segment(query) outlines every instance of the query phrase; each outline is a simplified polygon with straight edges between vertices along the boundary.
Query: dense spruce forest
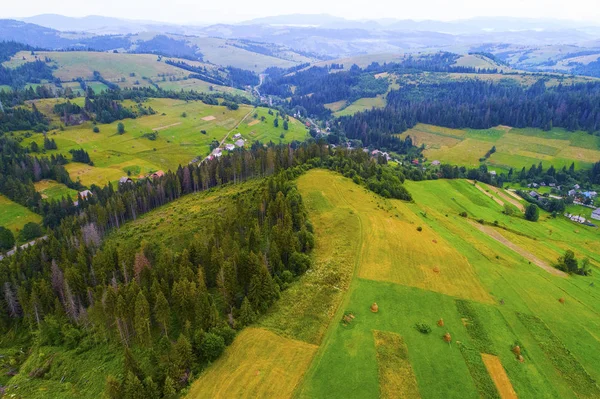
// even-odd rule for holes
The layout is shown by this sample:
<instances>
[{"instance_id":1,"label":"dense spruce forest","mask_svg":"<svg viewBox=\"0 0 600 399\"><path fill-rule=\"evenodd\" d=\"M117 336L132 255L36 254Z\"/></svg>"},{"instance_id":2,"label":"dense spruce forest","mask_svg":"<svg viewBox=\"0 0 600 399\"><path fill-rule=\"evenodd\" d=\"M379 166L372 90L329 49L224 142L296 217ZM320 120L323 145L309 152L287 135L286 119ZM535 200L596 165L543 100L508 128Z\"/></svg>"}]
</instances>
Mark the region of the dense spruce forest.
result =
<instances>
[{"instance_id":1,"label":"dense spruce forest","mask_svg":"<svg viewBox=\"0 0 600 399\"><path fill-rule=\"evenodd\" d=\"M391 91L388 96L388 106L395 111L410 115L417 121L455 128L471 128L484 129L499 125L507 125L513 127L533 127L549 130L553 127L562 127L569 130L585 130L591 133L600 131L600 84L592 83L547 87L543 79L528 88L500 83L493 83L474 80L426 85L408 85L401 90Z\"/></svg>"}]
</instances>

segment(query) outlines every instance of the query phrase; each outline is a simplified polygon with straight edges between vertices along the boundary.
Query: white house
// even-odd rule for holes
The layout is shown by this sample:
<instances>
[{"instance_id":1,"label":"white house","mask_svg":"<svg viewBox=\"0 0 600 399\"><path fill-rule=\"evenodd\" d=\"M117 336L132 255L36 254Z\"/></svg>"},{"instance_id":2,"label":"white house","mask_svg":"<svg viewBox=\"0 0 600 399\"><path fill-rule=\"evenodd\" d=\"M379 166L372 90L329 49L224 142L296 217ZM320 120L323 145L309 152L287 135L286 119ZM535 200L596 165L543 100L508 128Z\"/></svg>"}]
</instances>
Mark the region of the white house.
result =
<instances>
[{"instance_id":1,"label":"white house","mask_svg":"<svg viewBox=\"0 0 600 399\"><path fill-rule=\"evenodd\" d=\"M235 149L235 145L231 144L225 144L225 149L229 151L231 151Z\"/></svg>"},{"instance_id":2,"label":"white house","mask_svg":"<svg viewBox=\"0 0 600 399\"><path fill-rule=\"evenodd\" d=\"M245 143L244 140L240 139L236 141L235 144L238 147L243 147Z\"/></svg>"},{"instance_id":3,"label":"white house","mask_svg":"<svg viewBox=\"0 0 600 399\"><path fill-rule=\"evenodd\" d=\"M233 137L234 140L241 139L242 136L241 133L236 133Z\"/></svg>"},{"instance_id":4,"label":"white house","mask_svg":"<svg viewBox=\"0 0 600 399\"><path fill-rule=\"evenodd\" d=\"M591 215L592 220L593 219L600 220L600 208L596 208Z\"/></svg>"}]
</instances>

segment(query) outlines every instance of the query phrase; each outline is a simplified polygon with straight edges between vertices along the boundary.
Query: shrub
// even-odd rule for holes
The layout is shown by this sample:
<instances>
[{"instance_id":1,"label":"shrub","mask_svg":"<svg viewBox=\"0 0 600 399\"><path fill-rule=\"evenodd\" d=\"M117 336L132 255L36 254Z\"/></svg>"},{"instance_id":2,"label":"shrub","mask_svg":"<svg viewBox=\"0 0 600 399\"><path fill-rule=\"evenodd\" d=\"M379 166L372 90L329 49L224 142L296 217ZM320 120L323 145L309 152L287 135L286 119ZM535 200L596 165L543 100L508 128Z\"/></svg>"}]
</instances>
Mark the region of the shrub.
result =
<instances>
[{"instance_id":1,"label":"shrub","mask_svg":"<svg viewBox=\"0 0 600 399\"><path fill-rule=\"evenodd\" d=\"M125 133L125 128L123 123L121 122L119 122L117 126L117 132L120 136L121 135Z\"/></svg>"},{"instance_id":2,"label":"shrub","mask_svg":"<svg viewBox=\"0 0 600 399\"><path fill-rule=\"evenodd\" d=\"M223 337L213 333L205 333L200 346L200 351L202 355L205 359L209 361L213 361L221 355L225 348L225 341Z\"/></svg>"},{"instance_id":3,"label":"shrub","mask_svg":"<svg viewBox=\"0 0 600 399\"><path fill-rule=\"evenodd\" d=\"M99 133L100 131L101 130L97 127L99 126L94 126L93 131L95 133Z\"/></svg>"},{"instance_id":4,"label":"shrub","mask_svg":"<svg viewBox=\"0 0 600 399\"><path fill-rule=\"evenodd\" d=\"M19 238L23 241L29 241L39 237L42 236L43 232L41 227L38 223L30 222L26 224L25 225L19 234Z\"/></svg>"},{"instance_id":5,"label":"shrub","mask_svg":"<svg viewBox=\"0 0 600 399\"><path fill-rule=\"evenodd\" d=\"M526 209L525 215L525 219L529 221L534 221L532 222L538 221L539 217L539 210L537 205L533 204L529 204Z\"/></svg>"},{"instance_id":6,"label":"shrub","mask_svg":"<svg viewBox=\"0 0 600 399\"><path fill-rule=\"evenodd\" d=\"M430 334L432 330L430 326L424 323L418 323L414 325L416 330L423 334Z\"/></svg>"},{"instance_id":7,"label":"shrub","mask_svg":"<svg viewBox=\"0 0 600 399\"><path fill-rule=\"evenodd\" d=\"M466 219L467 215L467 212L463 211L462 213L461 211L459 215L462 217L465 217Z\"/></svg>"},{"instance_id":8,"label":"shrub","mask_svg":"<svg viewBox=\"0 0 600 399\"><path fill-rule=\"evenodd\" d=\"M418 226L417 229L417 231L421 232L423 230L421 226Z\"/></svg>"}]
</instances>

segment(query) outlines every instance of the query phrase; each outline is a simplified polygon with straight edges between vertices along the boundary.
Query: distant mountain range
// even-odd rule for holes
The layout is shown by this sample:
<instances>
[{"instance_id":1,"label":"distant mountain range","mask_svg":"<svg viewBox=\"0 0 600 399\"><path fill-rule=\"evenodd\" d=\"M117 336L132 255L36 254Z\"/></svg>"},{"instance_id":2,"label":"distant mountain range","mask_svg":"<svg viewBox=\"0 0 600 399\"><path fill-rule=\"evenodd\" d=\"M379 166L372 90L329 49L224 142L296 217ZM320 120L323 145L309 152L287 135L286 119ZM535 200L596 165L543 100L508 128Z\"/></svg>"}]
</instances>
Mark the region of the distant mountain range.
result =
<instances>
[{"instance_id":1,"label":"distant mountain range","mask_svg":"<svg viewBox=\"0 0 600 399\"><path fill-rule=\"evenodd\" d=\"M515 68L533 70L559 70L565 72L598 71L596 54L600 55L600 24L594 24L563 20L483 17L447 22L427 20L421 21L391 19L356 21L325 14L295 14L260 18L233 24L193 25L178 25L152 21L129 20L109 17L95 16L76 18L53 14L45 14L16 20L0 20L0 40L14 40L34 46L50 49L90 48L105 51L115 50L133 52L141 42L148 42L159 35L168 36L171 42L162 39L150 43L162 43L153 53L169 55L170 45L178 47L178 56L191 52L180 46L193 47L191 54L206 55L209 61L230 63L241 66L247 64L236 57L228 57L216 50L228 48L237 53L262 57L261 62L252 62L253 69L270 62L268 57L298 63L314 60L345 58L373 54L395 54L440 51L448 51L457 53L480 52L491 52L499 59L510 63Z\"/></svg>"}]
</instances>

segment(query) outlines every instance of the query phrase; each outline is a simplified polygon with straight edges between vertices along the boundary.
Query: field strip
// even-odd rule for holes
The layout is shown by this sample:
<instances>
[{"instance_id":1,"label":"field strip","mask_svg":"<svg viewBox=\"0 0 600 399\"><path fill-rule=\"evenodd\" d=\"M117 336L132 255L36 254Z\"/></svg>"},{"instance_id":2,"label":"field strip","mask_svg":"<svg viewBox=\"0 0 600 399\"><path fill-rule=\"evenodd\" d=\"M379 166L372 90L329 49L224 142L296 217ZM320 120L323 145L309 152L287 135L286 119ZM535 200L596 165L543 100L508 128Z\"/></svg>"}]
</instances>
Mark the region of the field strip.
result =
<instances>
[{"instance_id":1,"label":"field strip","mask_svg":"<svg viewBox=\"0 0 600 399\"><path fill-rule=\"evenodd\" d=\"M176 122L178 123L169 124L171 125L167 125L160 127L151 129L154 131L160 131L171 127L176 126L181 124L181 122Z\"/></svg>"},{"instance_id":2,"label":"field strip","mask_svg":"<svg viewBox=\"0 0 600 399\"><path fill-rule=\"evenodd\" d=\"M186 398L190 399L203 398L289 398L310 364L318 346L288 338L282 337L266 329L249 327L243 330L235 339L233 343L218 360L213 363L191 386Z\"/></svg>"},{"instance_id":3,"label":"field strip","mask_svg":"<svg viewBox=\"0 0 600 399\"><path fill-rule=\"evenodd\" d=\"M486 368L496 387L502 399L516 399L517 395L498 357L493 355L482 353L481 356Z\"/></svg>"},{"instance_id":4,"label":"field strip","mask_svg":"<svg viewBox=\"0 0 600 399\"><path fill-rule=\"evenodd\" d=\"M515 194L517 193L511 189L509 189L505 191L507 192L507 193L514 198L515 198L515 199L520 201L522 198L517 195L519 194Z\"/></svg>"},{"instance_id":5,"label":"field strip","mask_svg":"<svg viewBox=\"0 0 600 399\"><path fill-rule=\"evenodd\" d=\"M481 192L486 196L492 199L501 206L504 206L504 202L498 198L493 195L489 193L482 187L476 184L477 183L471 180L467 180L471 183Z\"/></svg>"},{"instance_id":6,"label":"field strip","mask_svg":"<svg viewBox=\"0 0 600 399\"><path fill-rule=\"evenodd\" d=\"M253 121L249 123L248 122L248 126L253 126L261 122L259 120L255 120Z\"/></svg>"},{"instance_id":7,"label":"field strip","mask_svg":"<svg viewBox=\"0 0 600 399\"><path fill-rule=\"evenodd\" d=\"M414 399L420 398L417 381L408 356L408 351L405 343L402 337L396 333L373 330L379 375L380 391L380 398L385 399L401 398Z\"/></svg>"},{"instance_id":8,"label":"field strip","mask_svg":"<svg viewBox=\"0 0 600 399\"><path fill-rule=\"evenodd\" d=\"M212 115L209 115L211 116L208 116L201 118L203 121L212 121L216 119L216 117Z\"/></svg>"},{"instance_id":9,"label":"field strip","mask_svg":"<svg viewBox=\"0 0 600 399\"><path fill-rule=\"evenodd\" d=\"M507 239L498 232L493 228L489 227L470 221L472 225L489 236L507 247L530 261L536 265L552 274L557 276L566 277L565 273L549 265L531 253L513 243Z\"/></svg>"},{"instance_id":10,"label":"field strip","mask_svg":"<svg viewBox=\"0 0 600 399\"><path fill-rule=\"evenodd\" d=\"M510 197L506 194L506 191L490 185L486 186L500 197L506 201L507 201L516 207L521 211L524 213L525 209L524 205L520 202Z\"/></svg>"}]
</instances>

